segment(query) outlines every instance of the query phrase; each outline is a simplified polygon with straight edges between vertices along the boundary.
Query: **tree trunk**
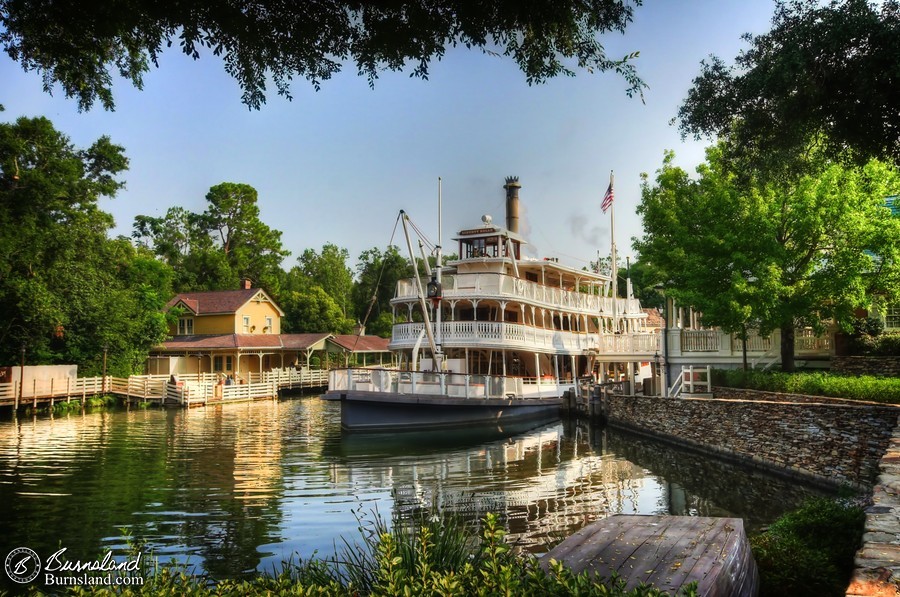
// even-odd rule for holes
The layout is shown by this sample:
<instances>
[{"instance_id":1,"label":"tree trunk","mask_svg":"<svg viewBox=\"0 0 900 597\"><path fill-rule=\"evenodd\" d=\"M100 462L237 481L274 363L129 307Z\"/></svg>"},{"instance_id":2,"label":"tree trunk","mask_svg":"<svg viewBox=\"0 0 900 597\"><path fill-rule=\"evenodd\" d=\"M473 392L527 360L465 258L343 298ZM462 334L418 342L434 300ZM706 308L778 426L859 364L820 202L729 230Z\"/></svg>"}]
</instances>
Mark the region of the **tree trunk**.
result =
<instances>
[{"instance_id":1,"label":"tree trunk","mask_svg":"<svg viewBox=\"0 0 900 597\"><path fill-rule=\"evenodd\" d=\"M792 323L781 327L781 354L782 370L786 372L791 372L795 371L795 362L794 358L795 344L794 327Z\"/></svg>"}]
</instances>

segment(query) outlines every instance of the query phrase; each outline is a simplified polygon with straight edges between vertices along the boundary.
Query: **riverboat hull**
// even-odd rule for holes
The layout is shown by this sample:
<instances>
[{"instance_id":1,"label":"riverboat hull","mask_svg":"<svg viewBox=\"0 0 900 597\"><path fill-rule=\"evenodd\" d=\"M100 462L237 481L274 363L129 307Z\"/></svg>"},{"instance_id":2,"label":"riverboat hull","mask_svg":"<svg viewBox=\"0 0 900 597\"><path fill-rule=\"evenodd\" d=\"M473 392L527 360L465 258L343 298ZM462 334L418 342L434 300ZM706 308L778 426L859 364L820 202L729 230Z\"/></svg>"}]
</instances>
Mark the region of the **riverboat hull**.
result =
<instances>
[{"instance_id":1,"label":"riverboat hull","mask_svg":"<svg viewBox=\"0 0 900 597\"><path fill-rule=\"evenodd\" d=\"M350 431L419 431L431 429L475 428L494 428L531 421L537 424L557 418L563 402L563 398L484 398L480 399L437 396L430 394L395 394L386 392L352 391L328 392L322 399L341 401L341 428Z\"/></svg>"}]
</instances>

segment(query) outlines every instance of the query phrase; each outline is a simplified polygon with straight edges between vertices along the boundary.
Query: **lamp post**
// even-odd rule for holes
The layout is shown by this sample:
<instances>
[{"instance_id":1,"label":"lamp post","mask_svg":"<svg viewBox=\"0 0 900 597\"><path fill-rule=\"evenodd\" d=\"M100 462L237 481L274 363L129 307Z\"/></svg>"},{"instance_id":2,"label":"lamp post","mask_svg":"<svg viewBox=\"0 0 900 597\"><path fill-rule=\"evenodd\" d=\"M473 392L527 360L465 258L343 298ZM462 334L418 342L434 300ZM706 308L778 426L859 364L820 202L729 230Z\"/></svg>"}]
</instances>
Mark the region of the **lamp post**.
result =
<instances>
[{"instance_id":1,"label":"lamp post","mask_svg":"<svg viewBox=\"0 0 900 597\"><path fill-rule=\"evenodd\" d=\"M23 398L24 382L24 372L25 360L26 346L24 342L20 348L21 357L20 360L20 369L19 390L18 399L16 405L16 411L19 405Z\"/></svg>"},{"instance_id":2,"label":"lamp post","mask_svg":"<svg viewBox=\"0 0 900 597\"><path fill-rule=\"evenodd\" d=\"M659 351L656 351L653 358L654 366L654 380L655 384L659 384L661 379L660 364L660 356ZM659 395L661 388L657 385L656 390L656 394Z\"/></svg>"},{"instance_id":3,"label":"lamp post","mask_svg":"<svg viewBox=\"0 0 900 597\"><path fill-rule=\"evenodd\" d=\"M108 348L108 343L104 343L103 348L102 376L102 394L105 395L106 393L107 361Z\"/></svg>"}]
</instances>

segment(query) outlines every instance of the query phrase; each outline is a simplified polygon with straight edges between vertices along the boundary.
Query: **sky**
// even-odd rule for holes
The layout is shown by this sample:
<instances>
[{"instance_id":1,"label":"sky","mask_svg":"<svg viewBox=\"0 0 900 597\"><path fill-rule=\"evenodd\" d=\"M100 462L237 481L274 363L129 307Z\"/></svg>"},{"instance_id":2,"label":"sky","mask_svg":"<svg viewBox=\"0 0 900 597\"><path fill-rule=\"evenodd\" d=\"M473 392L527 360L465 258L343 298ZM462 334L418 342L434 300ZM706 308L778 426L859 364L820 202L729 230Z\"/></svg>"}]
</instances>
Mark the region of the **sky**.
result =
<instances>
[{"instance_id":1,"label":"sky","mask_svg":"<svg viewBox=\"0 0 900 597\"><path fill-rule=\"evenodd\" d=\"M645 0L625 32L603 35L601 40L612 59L639 50L635 65L648 87L642 100L625 96L626 81L614 73L581 73L530 87L513 60L462 48L450 49L441 61L432 63L428 81L408 77L408 72L383 73L372 90L351 64L316 91L304 79L293 81L291 102L270 89L267 103L257 112L241 104L238 84L226 74L218 57L206 56L195 62L174 48L162 55L159 68L145 75L142 92L120 79L114 86L116 110L110 113L98 106L82 114L58 87L52 96L43 92L39 73L26 73L4 54L0 58L0 103L6 107L0 118L9 122L20 116L46 116L80 148L105 135L124 147L131 166L122 178L127 186L114 198L101 200L101 208L113 215L117 224L111 234L130 236L136 215L163 216L172 205L202 213L209 188L222 182L246 183L258 190L261 220L283 233L282 242L292 254L283 264L290 268L303 251L332 243L349 250L351 270L363 250L405 244L399 230L391 236L400 209L436 243L438 178L442 178L442 240L445 253L455 252L455 232L478 224L486 213L502 226L505 216L504 177L520 177L521 231L530 244L529 256L554 258L579 269L610 249L610 217L599 209L612 170L615 174L615 236L619 256L633 255L631 239L643 233L636 208L640 200L640 173L654 173L661 165L665 150L674 150L677 164L693 172L709 142L683 141L671 122L698 72L701 60L714 54L730 62L746 45L739 36L767 32L774 9L774 0Z\"/></svg>"}]
</instances>

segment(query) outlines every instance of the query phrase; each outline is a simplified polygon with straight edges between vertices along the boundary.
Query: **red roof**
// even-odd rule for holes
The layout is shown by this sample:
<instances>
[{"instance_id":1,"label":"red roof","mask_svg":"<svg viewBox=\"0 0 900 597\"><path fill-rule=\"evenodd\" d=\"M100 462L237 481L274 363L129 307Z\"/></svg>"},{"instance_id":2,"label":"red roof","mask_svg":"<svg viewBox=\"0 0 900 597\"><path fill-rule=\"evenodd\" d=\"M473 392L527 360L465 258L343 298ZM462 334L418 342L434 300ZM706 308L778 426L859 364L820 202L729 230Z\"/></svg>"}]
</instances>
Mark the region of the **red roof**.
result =
<instances>
[{"instance_id":1,"label":"red roof","mask_svg":"<svg viewBox=\"0 0 900 597\"><path fill-rule=\"evenodd\" d=\"M234 313L260 292L271 301L266 293L259 288L235 290L180 293L167 303L166 310L170 309L180 302L182 303L196 315ZM273 301L273 306L280 311Z\"/></svg>"},{"instance_id":2,"label":"red roof","mask_svg":"<svg viewBox=\"0 0 900 597\"><path fill-rule=\"evenodd\" d=\"M369 335L335 335L330 340L347 351L358 353L367 352L389 352L388 346L389 340L381 337Z\"/></svg>"},{"instance_id":3,"label":"red roof","mask_svg":"<svg viewBox=\"0 0 900 597\"><path fill-rule=\"evenodd\" d=\"M647 314L647 318L645 321L647 327L654 328L661 328L664 323L662 318L659 312L656 308L643 308L642 310Z\"/></svg>"},{"instance_id":4,"label":"red roof","mask_svg":"<svg viewBox=\"0 0 900 597\"><path fill-rule=\"evenodd\" d=\"M297 350L307 349L324 340L332 336L330 333L308 333L304 334L283 334L280 336L284 349Z\"/></svg>"}]
</instances>

